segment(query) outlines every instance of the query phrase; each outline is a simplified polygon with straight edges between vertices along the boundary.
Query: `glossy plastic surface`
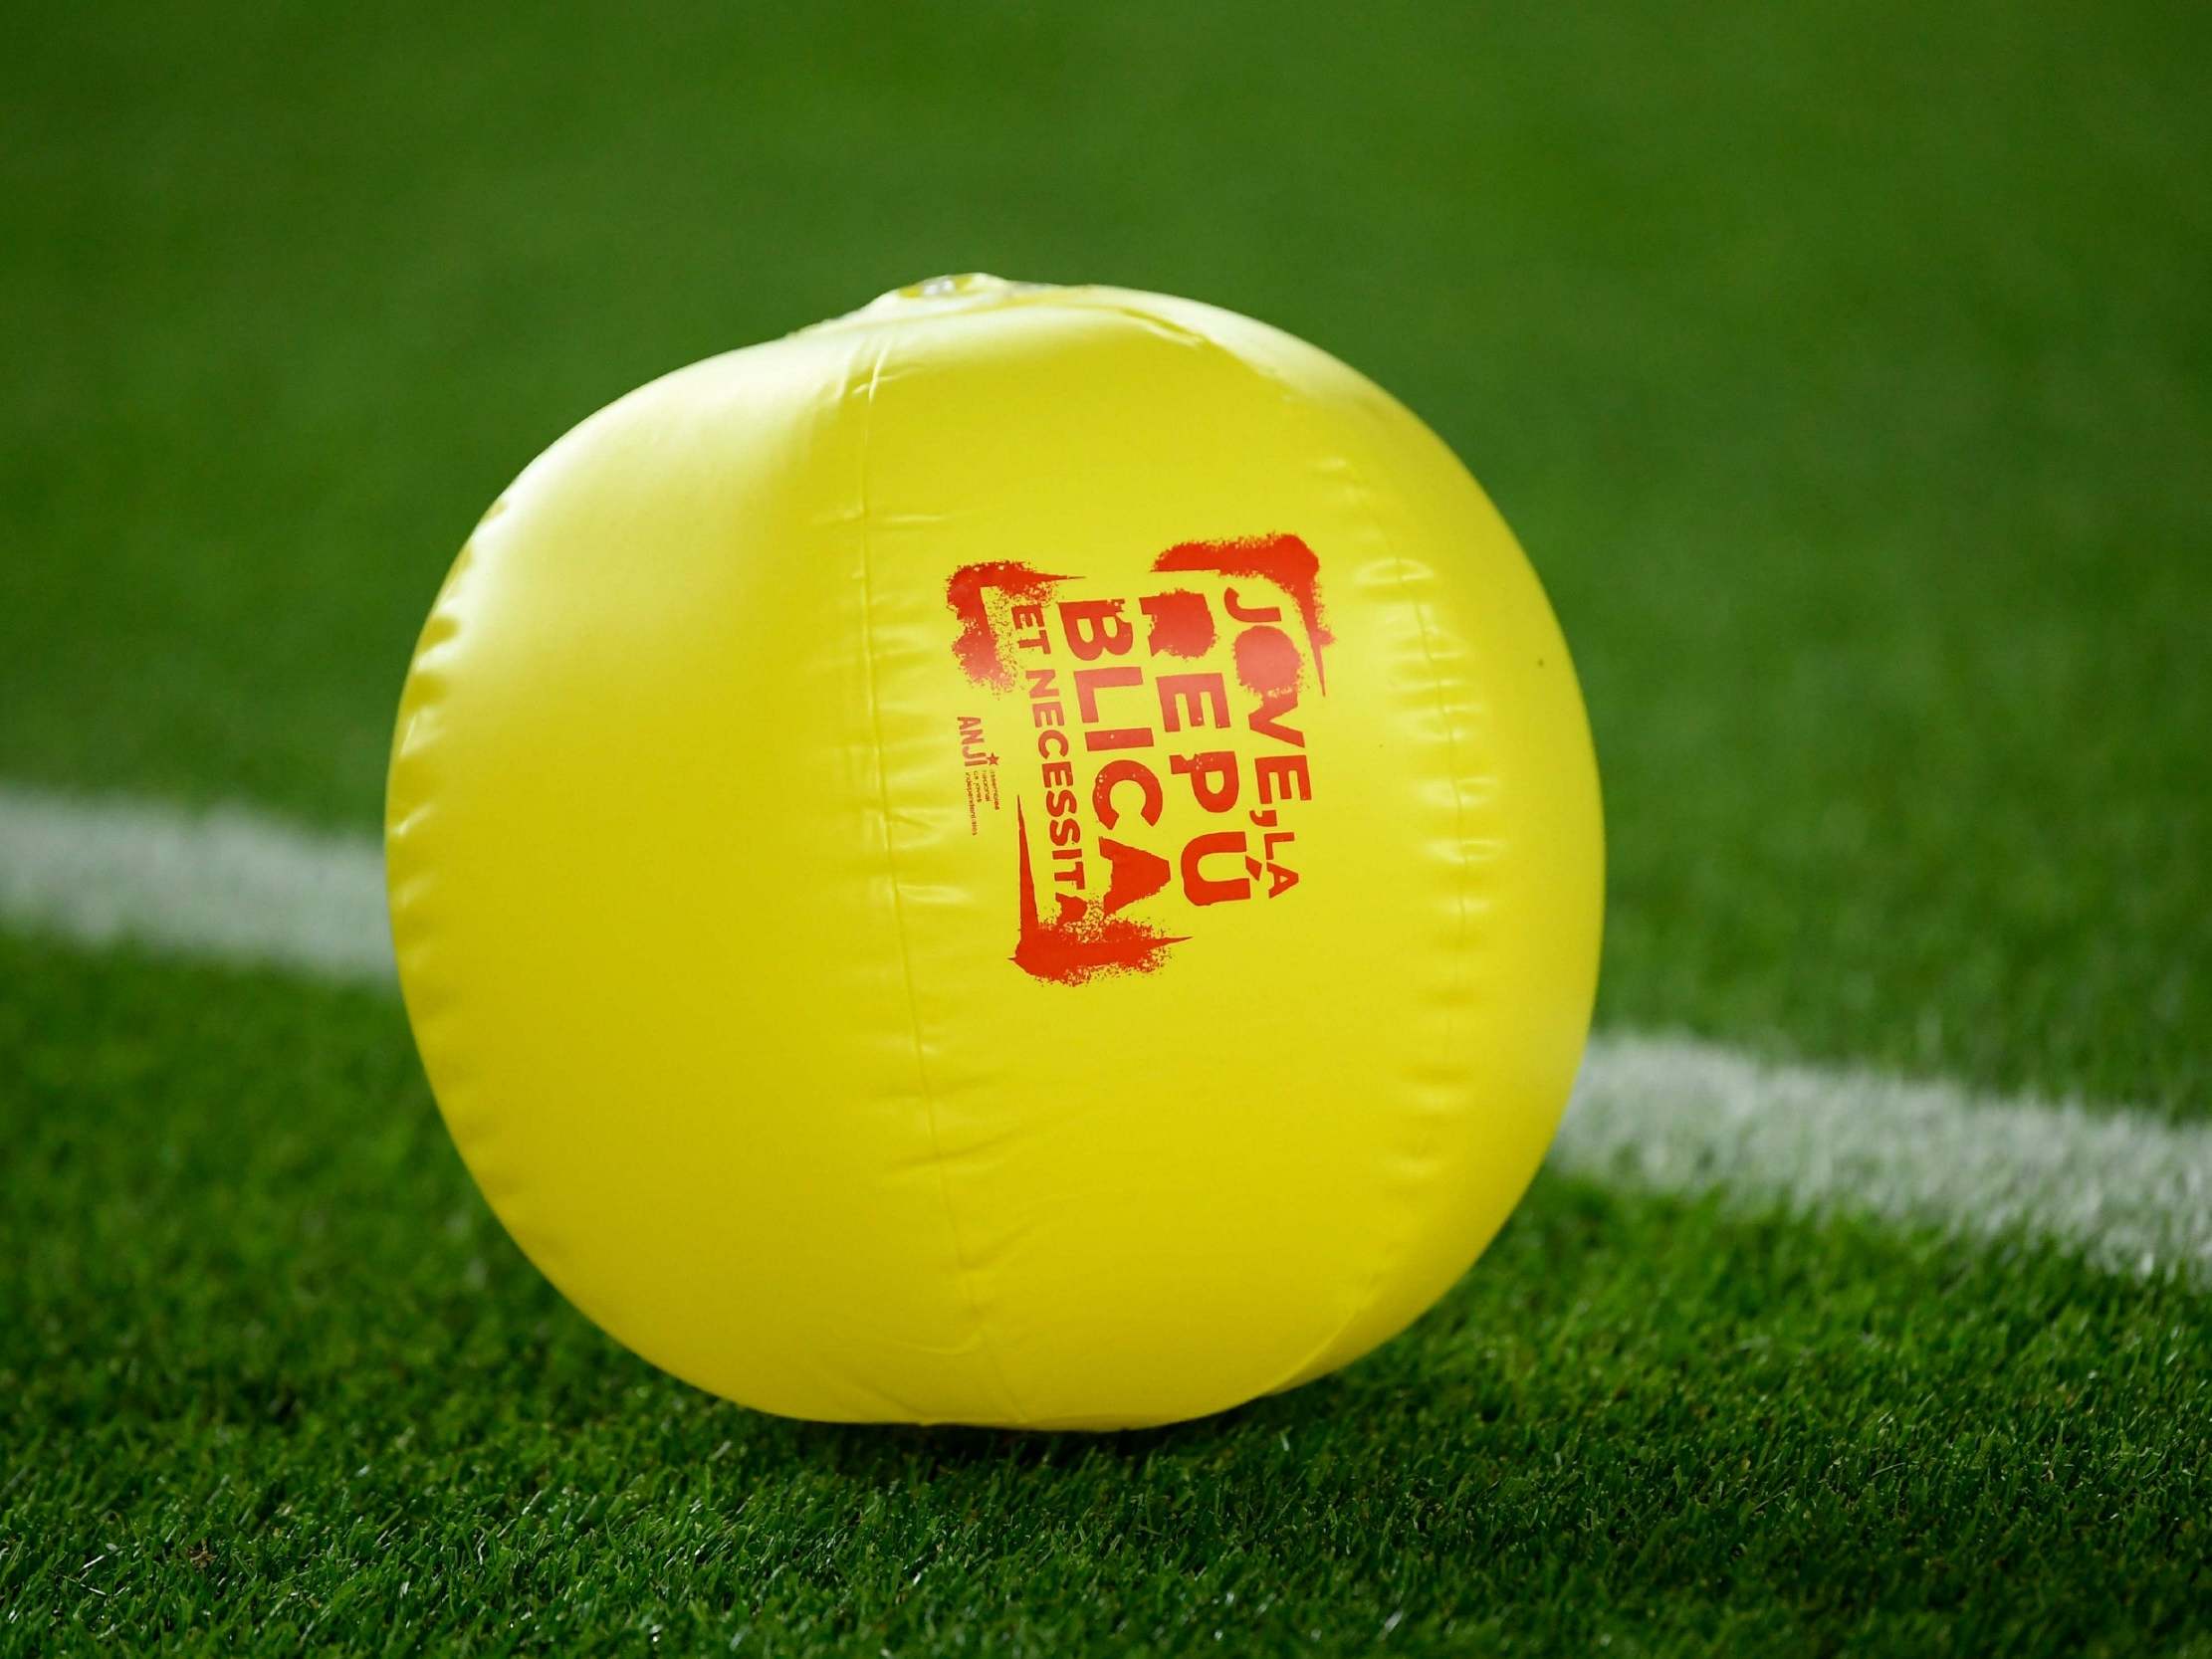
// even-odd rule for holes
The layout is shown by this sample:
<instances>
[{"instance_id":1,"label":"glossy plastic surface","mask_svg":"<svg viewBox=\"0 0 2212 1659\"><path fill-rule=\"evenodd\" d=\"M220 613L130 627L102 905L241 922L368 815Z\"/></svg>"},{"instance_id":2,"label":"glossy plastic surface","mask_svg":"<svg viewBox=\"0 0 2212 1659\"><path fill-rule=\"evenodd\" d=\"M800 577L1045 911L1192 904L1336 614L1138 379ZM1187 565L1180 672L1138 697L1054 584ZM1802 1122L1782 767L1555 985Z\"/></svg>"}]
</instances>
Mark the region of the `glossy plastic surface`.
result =
<instances>
[{"instance_id":1,"label":"glossy plastic surface","mask_svg":"<svg viewBox=\"0 0 2212 1659\"><path fill-rule=\"evenodd\" d=\"M1202 1415L1329 1371L1403 1328L1466 1268L1516 1203L1555 1130L1586 1036L1601 931L1601 833L1595 762L1565 644L1520 549L1458 461L1403 407L1333 358L1248 318L1158 295L955 278L900 291L847 317L667 375L588 419L529 467L478 525L436 604L405 686L390 777L386 847L403 991L437 1098L468 1164L517 1242L585 1313L642 1354L706 1388L770 1411L816 1418L1112 1427Z\"/></svg>"}]
</instances>

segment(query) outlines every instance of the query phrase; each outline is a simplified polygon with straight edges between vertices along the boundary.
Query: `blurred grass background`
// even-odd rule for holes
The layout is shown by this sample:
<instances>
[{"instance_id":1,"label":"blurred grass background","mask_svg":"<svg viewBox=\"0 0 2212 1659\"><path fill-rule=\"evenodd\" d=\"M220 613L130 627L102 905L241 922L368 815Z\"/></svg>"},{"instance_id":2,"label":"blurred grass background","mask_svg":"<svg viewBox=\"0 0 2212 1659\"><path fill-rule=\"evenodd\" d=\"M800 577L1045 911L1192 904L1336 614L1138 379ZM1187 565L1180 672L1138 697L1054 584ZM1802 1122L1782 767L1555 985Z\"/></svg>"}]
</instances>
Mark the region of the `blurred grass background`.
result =
<instances>
[{"instance_id":1,"label":"blurred grass background","mask_svg":"<svg viewBox=\"0 0 2212 1659\"><path fill-rule=\"evenodd\" d=\"M1668 7L818 5L814 7L42 6L14 19L0 125L0 312L11 322L0 424L0 778L255 803L364 830L375 825L390 710L413 635L447 561L483 505L553 436L635 382L946 270L1162 288L1240 309L1314 339L1390 386L1458 448L1530 547L1578 652L1608 784L1613 891L1603 1018L2024 1087L2203 1111L2211 1011L2212 269L2212 102L2202 95L2212 12L2199 5L1701 3Z\"/></svg>"}]
</instances>

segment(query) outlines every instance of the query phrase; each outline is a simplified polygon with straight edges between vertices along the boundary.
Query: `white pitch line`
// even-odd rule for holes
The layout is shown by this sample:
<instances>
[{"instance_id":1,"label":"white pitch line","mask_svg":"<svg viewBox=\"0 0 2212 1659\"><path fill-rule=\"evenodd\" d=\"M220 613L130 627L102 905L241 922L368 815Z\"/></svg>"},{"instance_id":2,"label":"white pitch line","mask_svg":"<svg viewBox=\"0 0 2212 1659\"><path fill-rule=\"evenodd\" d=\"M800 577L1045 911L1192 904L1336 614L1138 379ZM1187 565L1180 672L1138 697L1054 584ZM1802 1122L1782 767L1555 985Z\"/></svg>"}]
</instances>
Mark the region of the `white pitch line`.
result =
<instances>
[{"instance_id":1,"label":"white pitch line","mask_svg":"<svg viewBox=\"0 0 2212 1659\"><path fill-rule=\"evenodd\" d=\"M1722 1193L1734 1201L1812 1213L1855 1212L1981 1237L2021 1236L2048 1240L2110 1269L2212 1282L2212 1126L1972 1094L1951 1084L1899 1081L1865 1071L1764 1062L1711 1042L1608 1033L1594 1039L1550 1164L1567 1174L1666 1194ZM371 839L312 832L233 806L198 814L154 803L84 799L0 785L0 925L92 945L130 940L156 949L241 963L273 963L337 979L387 984L393 976L379 849Z\"/></svg>"},{"instance_id":2,"label":"white pitch line","mask_svg":"<svg viewBox=\"0 0 2212 1659\"><path fill-rule=\"evenodd\" d=\"M114 799L90 800L0 785L0 919L15 929L97 946L127 940L165 951L244 963L272 963L343 980L390 978L394 974L380 852L372 840L311 832L238 807L221 807L198 814L165 805Z\"/></svg>"},{"instance_id":3,"label":"white pitch line","mask_svg":"<svg viewBox=\"0 0 2212 1659\"><path fill-rule=\"evenodd\" d=\"M2212 1125L2170 1123L2140 1114L1975 1095L1948 1083L1902 1081L1869 1071L1766 1062L1706 1041L1614 1034L1593 1041L1550 1163L1569 1174L1670 1194L1727 1193L1732 1201L1770 1201L1801 1212L1855 1212L1986 1238L2020 1234L2059 1243L2111 1270L2212 1282Z\"/></svg>"}]
</instances>

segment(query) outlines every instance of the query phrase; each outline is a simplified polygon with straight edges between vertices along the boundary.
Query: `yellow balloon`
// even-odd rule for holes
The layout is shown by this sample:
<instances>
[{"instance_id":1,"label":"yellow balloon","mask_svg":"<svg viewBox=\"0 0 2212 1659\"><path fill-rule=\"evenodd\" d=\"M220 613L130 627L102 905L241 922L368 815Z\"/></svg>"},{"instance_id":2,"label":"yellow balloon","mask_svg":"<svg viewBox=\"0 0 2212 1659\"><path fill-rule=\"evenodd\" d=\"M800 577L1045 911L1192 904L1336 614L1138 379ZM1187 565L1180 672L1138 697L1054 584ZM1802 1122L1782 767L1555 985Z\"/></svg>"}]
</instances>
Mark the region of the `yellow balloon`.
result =
<instances>
[{"instance_id":1,"label":"yellow balloon","mask_svg":"<svg viewBox=\"0 0 2212 1659\"><path fill-rule=\"evenodd\" d=\"M467 1163L518 1244L584 1313L651 1361L743 1404L803 1418L1106 1429L1192 1418L1323 1375L1404 1328L1463 1271L1506 1219L1554 1134L1586 1037L1601 931L1601 825L1595 761L1566 647L1531 569L1480 490L1440 441L1379 388L1319 350L1241 315L1155 294L957 277L900 290L850 315L666 375L587 419L531 465L478 524L434 606L402 695L387 799L389 893L405 1000L437 1099Z\"/></svg>"}]
</instances>

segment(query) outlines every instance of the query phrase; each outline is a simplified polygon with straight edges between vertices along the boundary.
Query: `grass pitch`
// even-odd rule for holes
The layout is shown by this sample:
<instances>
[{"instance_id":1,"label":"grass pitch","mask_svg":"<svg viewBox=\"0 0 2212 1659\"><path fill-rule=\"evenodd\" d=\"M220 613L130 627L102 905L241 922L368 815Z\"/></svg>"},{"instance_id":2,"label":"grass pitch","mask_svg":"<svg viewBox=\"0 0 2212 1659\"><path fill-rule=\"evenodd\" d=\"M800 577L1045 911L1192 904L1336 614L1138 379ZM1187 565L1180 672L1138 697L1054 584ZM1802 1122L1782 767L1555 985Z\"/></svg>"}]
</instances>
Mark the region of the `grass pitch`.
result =
<instances>
[{"instance_id":1,"label":"grass pitch","mask_svg":"<svg viewBox=\"0 0 2212 1659\"><path fill-rule=\"evenodd\" d=\"M2212 340L2207 13L2184 6L1715 4L1651 12L1268 7L686 9L78 9L19 22L0 80L0 306L14 326L0 401L0 781L259 805L327 826L372 826L396 683L437 578L483 504L558 430L644 377L945 269L1188 291L1308 335L1393 387L1465 455L1527 542L1578 653L1606 771L1614 882L1601 1020L2199 1120L2212 1104ZM1547 1174L1477 1271L1417 1331L1336 1379L1188 1429L1100 1439L810 1429L720 1406L623 1355L557 1300L500 1235L445 1142L387 994L0 938L0 1650L134 1649L937 1651L2212 1651L2212 1318L2200 1286L2098 1273L2024 1235L1999 1245L1630 1195Z\"/></svg>"},{"instance_id":2,"label":"grass pitch","mask_svg":"<svg viewBox=\"0 0 2212 1659\"><path fill-rule=\"evenodd\" d=\"M0 1200L28 1251L0 1373L13 1466L0 1497L0 1643L186 1634L213 1651L467 1645L571 1652L658 1636L667 1650L1123 1652L1290 1652L1779 1649L2136 1651L2202 1628L2207 1584L2203 1471L2212 1460L2212 1306L2198 1290L2095 1274L2027 1245L1987 1252L1844 1222L1818 1226L1620 1195L1546 1176L1484 1262L1417 1331L1335 1379L1188 1428L1106 1437L846 1429L787 1423L717 1403L616 1349L566 1307L508 1244L444 1142L391 997L7 944L0 1073L28 1086L28 1126L0 1175Z\"/></svg>"}]
</instances>

